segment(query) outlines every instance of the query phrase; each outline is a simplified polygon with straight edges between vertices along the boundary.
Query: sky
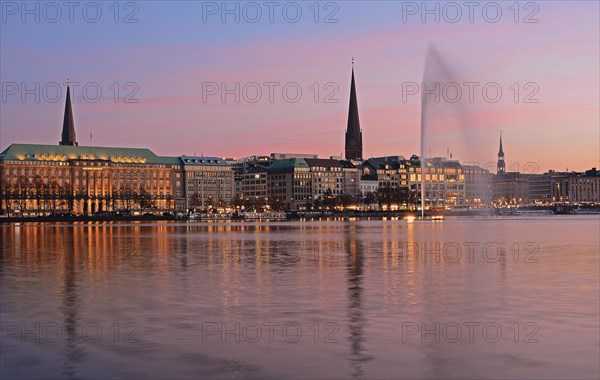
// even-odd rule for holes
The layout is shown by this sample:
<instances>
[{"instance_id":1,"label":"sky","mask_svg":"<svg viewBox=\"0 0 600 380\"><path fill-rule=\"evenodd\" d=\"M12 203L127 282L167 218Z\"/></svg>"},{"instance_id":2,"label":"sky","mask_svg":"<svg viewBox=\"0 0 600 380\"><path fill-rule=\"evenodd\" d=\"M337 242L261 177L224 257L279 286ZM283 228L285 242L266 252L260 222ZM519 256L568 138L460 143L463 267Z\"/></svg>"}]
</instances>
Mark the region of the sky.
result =
<instances>
[{"instance_id":1,"label":"sky","mask_svg":"<svg viewBox=\"0 0 600 380\"><path fill-rule=\"evenodd\" d=\"M474 2L329 1L265 2L148 1L102 2L42 2L0 1L0 150L13 143L57 144L60 138L67 78L71 84L76 131L79 145L145 147L162 156L197 155L236 157L277 152L314 153L324 157L343 154L353 57L365 156L421 154L421 123L425 128L427 155L448 157L487 166L495 162L501 130L508 169L529 172L600 167L600 7L598 1ZM441 75L424 75L428 63ZM422 95L430 105L422 119Z\"/></svg>"}]
</instances>

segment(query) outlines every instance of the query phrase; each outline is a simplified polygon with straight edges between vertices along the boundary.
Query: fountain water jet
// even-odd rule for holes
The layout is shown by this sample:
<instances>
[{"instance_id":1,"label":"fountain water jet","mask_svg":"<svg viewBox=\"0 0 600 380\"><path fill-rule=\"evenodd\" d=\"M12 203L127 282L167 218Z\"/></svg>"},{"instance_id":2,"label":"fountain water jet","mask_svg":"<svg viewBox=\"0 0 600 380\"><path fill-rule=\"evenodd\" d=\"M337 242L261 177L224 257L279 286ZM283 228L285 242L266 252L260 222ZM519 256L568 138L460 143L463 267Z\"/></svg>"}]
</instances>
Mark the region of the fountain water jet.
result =
<instances>
[{"instance_id":1,"label":"fountain water jet","mask_svg":"<svg viewBox=\"0 0 600 380\"><path fill-rule=\"evenodd\" d=\"M448 65L431 42L426 53L421 94L421 151L420 155L421 177L421 217L424 218L425 208L425 175L426 161L431 158L431 148L433 132L441 132L448 129L448 125L452 125L446 120L440 124L439 118L443 116L453 115L456 123L463 134L463 142L467 140L469 136L466 128L471 124L467 118L465 99L461 97L456 101L447 102L439 93L433 99L425 92L434 89L441 93L444 86L450 83L459 83L456 79L456 75L450 70ZM430 153L427 157L427 148L429 148Z\"/></svg>"}]
</instances>

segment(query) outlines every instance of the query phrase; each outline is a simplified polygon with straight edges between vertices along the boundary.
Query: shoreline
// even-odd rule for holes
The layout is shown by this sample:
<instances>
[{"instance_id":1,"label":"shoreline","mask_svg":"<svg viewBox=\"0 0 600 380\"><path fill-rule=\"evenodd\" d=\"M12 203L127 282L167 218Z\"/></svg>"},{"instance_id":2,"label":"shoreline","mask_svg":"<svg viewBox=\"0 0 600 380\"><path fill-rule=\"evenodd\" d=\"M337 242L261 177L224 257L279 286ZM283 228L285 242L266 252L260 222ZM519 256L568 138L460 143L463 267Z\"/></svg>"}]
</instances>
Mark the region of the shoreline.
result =
<instances>
[{"instance_id":1,"label":"shoreline","mask_svg":"<svg viewBox=\"0 0 600 380\"><path fill-rule=\"evenodd\" d=\"M413 216L418 220L422 218L413 211L395 211L393 212L349 212L327 213L301 213L295 212L287 213L286 218L267 218L245 219L242 217L238 217L218 219L195 219L180 218L173 216L149 215L127 216L72 216L68 217L60 216L26 217L0 217L0 224L21 223L52 223L65 222L69 223L76 222L122 222L145 221L171 221L197 223L208 222L239 222L244 221L248 222L281 221L308 220L346 219L365 219L404 218L408 216ZM510 214L498 212L456 212L454 213L447 213L441 218L467 217L520 217L543 216L555 216L568 215L575 216L600 215L600 212L588 213L562 213L558 212L541 214ZM425 219L429 220L433 216L426 213Z\"/></svg>"}]
</instances>

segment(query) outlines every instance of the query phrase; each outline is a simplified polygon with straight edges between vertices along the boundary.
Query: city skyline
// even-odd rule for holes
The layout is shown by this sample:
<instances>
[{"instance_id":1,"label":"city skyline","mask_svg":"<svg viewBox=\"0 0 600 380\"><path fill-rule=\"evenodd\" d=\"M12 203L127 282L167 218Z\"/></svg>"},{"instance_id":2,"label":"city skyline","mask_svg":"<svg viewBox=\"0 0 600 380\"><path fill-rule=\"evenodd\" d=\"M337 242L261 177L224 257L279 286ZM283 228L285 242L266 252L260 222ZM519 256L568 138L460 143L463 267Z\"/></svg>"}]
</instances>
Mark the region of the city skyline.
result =
<instances>
[{"instance_id":1,"label":"city skyline","mask_svg":"<svg viewBox=\"0 0 600 380\"><path fill-rule=\"evenodd\" d=\"M365 158L363 152L358 100L353 67L352 72L344 157L319 158L314 154L273 153L269 156L256 155L242 159L191 155L160 156L145 148L91 146L81 146L77 142L70 87L67 83L63 124L58 145L12 144L0 154L0 177L2 181L0 199L9 214L11 210L22 215L56 215L57 209L85 216L130 209L138 204L137 214L149 209L170 215L172 209L179 215L208 207L220 212L247 207L280 210L309 210L332 207L371 208L375 199L382 210L417 210L420 202L422 215L440 209L458 211L526 205L591 204L598 201L599 178L596 166L584 172L559 172L553 170L541 174L536 163L528 162L521 167L506 166L501 132L496 165L457 160L448 149L446 157L411 155L409 160L402 155ZM436 125L424 121L435 137ZM430 108L424 112L431 116Z\"/></svg>"},{"instance_id":2,"label":"city skyline","mask_svg":"<svg viewBox=\"0 0 600 380\"><path fill-rule=\"evenodd\" d=\"M80 144L89 145L88 136L93 133L92 146L148 147L164 155L203 154L208 156L239 157L280 151L316 153L323 157L344 154L343 128L347 123L350 59L355 56L364 157L419 154L420 102L418 95L402 102L402 84L421 82L425 52L432 40L465 80L499 83L505 94L498 104L476 99L467 109L474 124L469 129L472 151L467 155L454 145L446 147L461 161L496 162L497 134L503 130L507 164L535 161L542 172L549 170L586 170L600 163L598 148L598 39L594 32L598 3L577 2L567 8L545 3L539 5L536 24L514 23L508 9L500 22L423 23L413 17L403 22L402 4L383 4L375 13L353 4L340 3L335 24L302 20L297 24L278 22L278 36L269 34L271 23L224 23L208 18L207 22L186 23L186 29L158 16L160 11L186 18L202 14L201 4L190 4L190 15L159 2L139 5L138 23L128 24L103 20L95 25L87 22L23 23L7 16L0 41L6 54L0 56L3 90L0 137L2 147L21 142L44 144L55 143L65 92L54 104L42 96L38 104L31 94L23 102L20 91L12 96L6 83L25 84L25 88L70 80L81 85L71 94ZM277 97L272 103L264 99L256 103L220 101L218 94L203 102L202 84L224 82L228 85L269 82L298 83L304 94L296 104ZM509 87L516 83L538 83L537 103L514 103ZM98 83L104 95L96 104L85 100L80 89L84 83ZM149 26L172 25L170 38L160 38ZM124 103L124 98L133 91L124 87L130 82L138 85L134 103ZM111 22L110 38L103 36L101 25ZM46 63L32 58L33 50L50 59ZM319 86L318 102L314 103L313 83ZM117 103L113 100L115 82L120 90ZM325 103L325 97L334 89L333 103ZM446 148L431 153L446 156ZM293 49L283 43L293 39ZM167 43L174 37L180 37L177 43ZM323 87L332 82L337 88Z\"/></svg>"},{"instance_id":3,"label":"city skyline","mask_svg":"<svg viewBox=\"0 0 600 380\"><path fill-rule=\"evenodd\" d=\"M347 126L344 131L345 137L345 152L338 155L334 153L324 155L332 158L338 157L350 160L356 159L361 161L371 158L375 158L379 156L368 156L363 154L362 135L362 130L359 119L359 110L354 77L354 57L352 63L351 88L347 105L348 113ZM500 131L499 150L496 161L479 162L465 161L458 157L453 156L452 152L448 149L445 154L431 154L427 157L434 157L449 160L455 160L466 164L480 166L492 172L496 169L505 172L523 172L527 174L539 174L539 163L532 161L511 163L506 167L504 156L502 140L502 131ZM125 148L146 148L135 146L128 147L112 144L104 145L92 144L92 131L89 135L89 144L81 143L76 138L76 126L74 121L73 102L70 95L71 91L69 82L66 81L66 94L64 106L63 121L60 137L59 145ZM272 149L268 152L254 152L244 157L240 156L230 157L236 160L245 158L279 154L285 152L282 150ZM288 152L283 153L290 157L310 156L314 153L303 149L302 151ZM216 154L207 154L194 152L190 157L216 157L227 158L227 156ZM408 157L413 156L421 157L418 153L396 153L388 156ZM13 142L13 144L39 144L29 142ZM566 171L578 172L577 170L566 167ZM172 156L185 156L188 154L177 153ZM562 170L560 169L550 168L544 171ZM316 154L320 157L324 157L322 154ZM591 165L582 171L589 169Z\"/></svg>"}]
</instances>

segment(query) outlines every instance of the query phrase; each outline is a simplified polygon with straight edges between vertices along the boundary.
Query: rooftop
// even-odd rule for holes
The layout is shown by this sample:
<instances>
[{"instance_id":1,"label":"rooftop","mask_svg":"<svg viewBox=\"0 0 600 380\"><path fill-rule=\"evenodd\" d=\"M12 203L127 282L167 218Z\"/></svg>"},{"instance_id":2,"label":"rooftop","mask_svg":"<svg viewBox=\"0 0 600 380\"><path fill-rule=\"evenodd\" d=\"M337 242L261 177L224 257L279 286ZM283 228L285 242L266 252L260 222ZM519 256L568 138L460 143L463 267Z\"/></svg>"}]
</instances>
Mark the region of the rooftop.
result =
<instances>
[{"instance_id":1,"label":"rooftop","mask_svg":"<svg viewBox=\"0 0 600 380\"><path fill-rule=\"evenodd\" d=\"M269 166L268 170L272 172L276 172L280 171L283 172L288 171L292 171L296 168L307 168L309 167L304 158L291 158L289 159L282 159L273 161L271 165Z\"/></svg>"},{"instance_id":2,"label":"rooftop","mask_svg":"<svg viewBox=\"0 0 600 380\"><path fill-rule=\"evenodd\" d=\"M215 166L230 166L230 163L224 159L216 157L209 157L187 156L181 156L181 162L185 165L192 165Z\"/></svg>"},{"instance_id":3,"label":"rooftop","mask_svg":"<svg viewBox=\"0 0 600 380\"><path fill-rule=\"evenodd\" d=\"M88 146L52 145L22 144L12 144L0 153L0 160L33 161L60 161L83 160L100 160L121 163L165 164L181 165L181 163L178 157L172 157L158 156L150 150L145 148L94 147Z\"/></svg>"},{"instance_id":4,"label":"rooftop","mask_svg":"<svg viewBox=\"0 0 600 380\"><path fill-rule=\"evenodd\" d=\"M329 159L309 159L307 158L303 160L307 163L308 167L343 167L341 163L337 160Z\"/></svg>"}]
</instances>

